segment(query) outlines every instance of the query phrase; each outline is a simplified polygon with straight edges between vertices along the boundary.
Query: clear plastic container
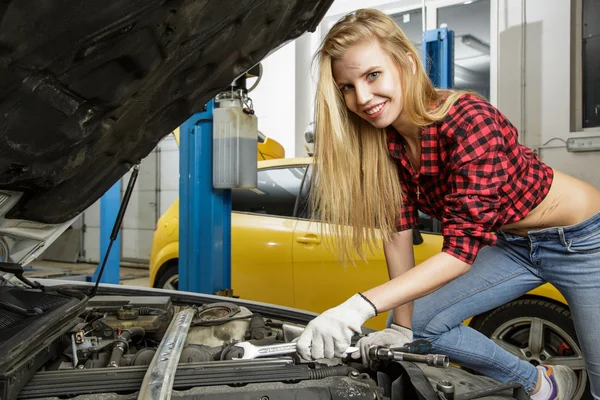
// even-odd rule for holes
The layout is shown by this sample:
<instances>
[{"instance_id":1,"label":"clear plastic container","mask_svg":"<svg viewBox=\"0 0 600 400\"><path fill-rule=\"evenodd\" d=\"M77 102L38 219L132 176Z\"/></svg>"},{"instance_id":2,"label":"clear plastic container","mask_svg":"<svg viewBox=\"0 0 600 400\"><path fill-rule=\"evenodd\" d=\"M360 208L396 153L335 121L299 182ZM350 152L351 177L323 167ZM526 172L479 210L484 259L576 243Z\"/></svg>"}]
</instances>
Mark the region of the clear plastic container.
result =
<instances>
[{"instance_id":1,"label":"clear plastic container","mask_svg":"<svg viewBox=\"0 0 600 400\"><path fill-rule=\"evenodd\" d=\"M258 125L256 116L247 114L243 110L240 99L225 98L217 100L218 107L214 109L213 118L213 187L219 189L242 188L257 188L257 149Z\"/></svg>"}]
</instances>

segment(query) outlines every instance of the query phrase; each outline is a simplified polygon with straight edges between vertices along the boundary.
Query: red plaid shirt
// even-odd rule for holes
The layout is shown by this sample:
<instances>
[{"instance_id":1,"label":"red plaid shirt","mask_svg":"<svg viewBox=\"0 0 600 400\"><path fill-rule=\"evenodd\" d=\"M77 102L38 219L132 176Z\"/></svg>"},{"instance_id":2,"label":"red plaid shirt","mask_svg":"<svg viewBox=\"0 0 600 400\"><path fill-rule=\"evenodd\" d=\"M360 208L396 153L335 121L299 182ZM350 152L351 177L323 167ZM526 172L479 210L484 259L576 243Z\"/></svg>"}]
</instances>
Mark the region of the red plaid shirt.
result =
<instances>
[{"instance_id":1,"label":"red plaid shirt","mask_svg":"<svg viewBox=\"0 0 600 400\"><path fill-rule=\"evenodd\" d=\"M403 192L403 206L397 222L398 232L418 226L418 210L440 220L444 238L443 251L471 265L481 247L497 243L494 232L504 225L521 220L544 199L548 192L553 178L553 170L541 162L535 153L517 142L517 129L495 108L485 101L472 95L463 95L451 108L445 119L424 128L422 132L421 164L418 172L413 170L404 147L405 140L392 127L388 132L387 142L390 154L397 161L399 176Z\"/></svg>"}]
</instances>

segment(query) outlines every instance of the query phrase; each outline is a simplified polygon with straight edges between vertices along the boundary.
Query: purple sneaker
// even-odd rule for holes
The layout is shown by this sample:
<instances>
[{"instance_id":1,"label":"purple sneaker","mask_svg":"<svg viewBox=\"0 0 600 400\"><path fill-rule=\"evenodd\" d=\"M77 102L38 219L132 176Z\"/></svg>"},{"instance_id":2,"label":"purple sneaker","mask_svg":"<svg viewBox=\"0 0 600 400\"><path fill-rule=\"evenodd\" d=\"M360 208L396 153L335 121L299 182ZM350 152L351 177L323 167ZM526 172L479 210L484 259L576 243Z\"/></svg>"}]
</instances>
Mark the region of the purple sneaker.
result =
<instances>
[{"instance_id":1,"label":"purple sneaker","mask_svg":"<svg viewBox=\"0 0 600 400\"><path fill-rule=\"evenodd\" d=\"M548 399L549 400L571 400L575 391L577 380L575 373L571 368L563 365L548 366L539 366L536 368L540 369L545 376L549 378L552 386L552 392Z\"/></svg>"}]
</instances>

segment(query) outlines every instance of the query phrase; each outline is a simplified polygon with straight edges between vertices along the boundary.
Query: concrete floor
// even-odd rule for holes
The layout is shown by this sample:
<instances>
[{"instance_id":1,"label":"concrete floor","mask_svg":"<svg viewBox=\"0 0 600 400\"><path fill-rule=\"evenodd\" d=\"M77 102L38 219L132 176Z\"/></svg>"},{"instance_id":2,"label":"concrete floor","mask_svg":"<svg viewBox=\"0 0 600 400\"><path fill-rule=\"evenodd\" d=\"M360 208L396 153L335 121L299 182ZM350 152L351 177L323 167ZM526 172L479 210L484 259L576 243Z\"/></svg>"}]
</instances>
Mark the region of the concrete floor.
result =
<instances>
[{"instance_id":1,"label":"concrete floor","mask_svg":"<svg viewBox=\"0 0 600 400\"><path fill-rule=\"evenodd\" d=\"M84 279L83 276L92 276L98 265L85 263L68 263L40 260L36 260L25 267L25 276L29 278L76 279ZM120 276L121 284L134 286L149 287L149 282L148 265L140 264L123 264L120 269Z\"/></svg>"}]
</instances>

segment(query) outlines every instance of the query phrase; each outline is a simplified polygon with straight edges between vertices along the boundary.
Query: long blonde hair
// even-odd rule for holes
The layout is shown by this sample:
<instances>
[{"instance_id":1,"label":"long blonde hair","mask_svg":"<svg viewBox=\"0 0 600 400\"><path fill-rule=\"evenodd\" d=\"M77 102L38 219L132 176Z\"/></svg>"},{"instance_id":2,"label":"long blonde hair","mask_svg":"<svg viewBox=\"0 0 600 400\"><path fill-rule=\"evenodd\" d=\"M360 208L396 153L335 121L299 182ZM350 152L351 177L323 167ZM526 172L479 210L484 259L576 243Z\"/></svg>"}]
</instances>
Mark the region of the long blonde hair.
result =
<instances>
[{"instance_id":1,"label":"long blonde hair","mask_svg":"<svg viewBox=\"0 0 600 400\"><path fill-rule=\"evenodd\" d=\"M396 230L395 222L401 207L401 190L396 166L389 156L385 130L376 128L347 109L342 92L335 83L332 72L332 61L342 57L350 47L364 40L376 40L401 71L412 71L414 61L417 73L401 73L401 83L403 90L404 114L417 126L424 127L444 118L452 105L463 92L447 91L442 92L435 89L420 63L418 53L399 26L387 14L371 9L362 9L346 16L335 24L328 33L315 56L319 70L315 109L315 142L314 165L311 195L313 219L321 220L323 229L328 229L332 237L341 263L351 262L356 255L366 259L365 249L371 253L380 247L380 240L388 241Z\"/></svg>"}]
</instances>

